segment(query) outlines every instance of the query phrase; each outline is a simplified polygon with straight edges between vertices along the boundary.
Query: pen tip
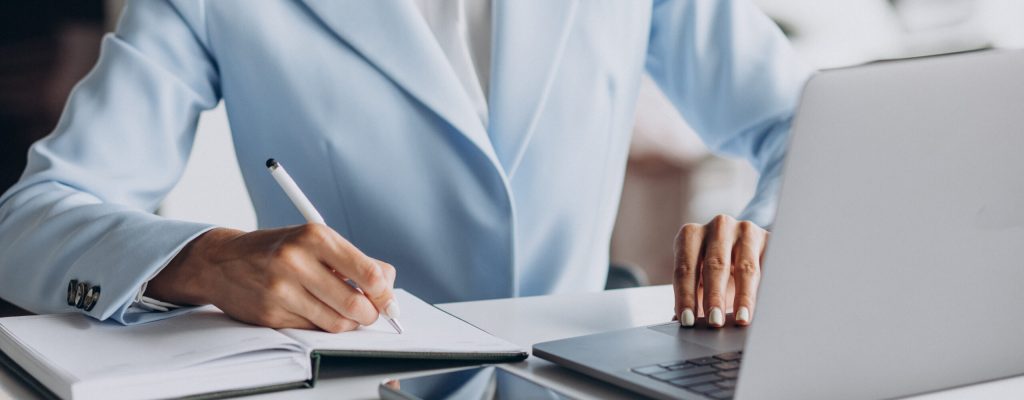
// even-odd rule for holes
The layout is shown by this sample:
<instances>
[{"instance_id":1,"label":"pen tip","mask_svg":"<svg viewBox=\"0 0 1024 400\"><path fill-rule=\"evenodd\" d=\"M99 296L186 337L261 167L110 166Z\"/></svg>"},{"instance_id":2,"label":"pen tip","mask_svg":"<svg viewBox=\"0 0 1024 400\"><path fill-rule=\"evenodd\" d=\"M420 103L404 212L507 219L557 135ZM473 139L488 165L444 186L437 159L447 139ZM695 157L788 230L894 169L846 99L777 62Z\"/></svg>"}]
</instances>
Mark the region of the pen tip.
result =
<instances>
[{"instance_id":1,"label":"pen tip","mask_svg":"<svg viewBox=\"0 0 1024 400\"><path fill-rule=\"evenodd\" d=\"M397 319L390 318L386 318L386 319L389 323L395 330L398 334L402 334L404 332L404 328L399 323Z\"/></svg>"},{"instance_id":2,"label":"pen tip","mask_svg":"<svg viewBox=\"0 0 1024 400\"><path fill-rule=\"evenodd\" d=\"M269 158L266 162L266 167L268 168L272 168L276 167L278 163L277 163L275 159L271 158Z\"/></svg>"}]
</instances>

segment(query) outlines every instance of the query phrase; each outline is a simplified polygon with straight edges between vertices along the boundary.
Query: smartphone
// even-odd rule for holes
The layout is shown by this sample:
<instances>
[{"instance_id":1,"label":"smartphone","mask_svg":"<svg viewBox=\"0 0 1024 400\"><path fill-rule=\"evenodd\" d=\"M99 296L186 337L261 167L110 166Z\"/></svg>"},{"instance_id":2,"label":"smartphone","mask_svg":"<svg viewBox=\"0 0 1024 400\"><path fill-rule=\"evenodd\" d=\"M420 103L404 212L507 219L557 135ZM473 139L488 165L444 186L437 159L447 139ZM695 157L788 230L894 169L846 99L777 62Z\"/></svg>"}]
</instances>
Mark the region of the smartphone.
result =
<instances>
[{"instance_id":1,"label":"smartphone","mask_svg":"<svg viewBox=\"0 0 1024 400\"><path fill-rule=\"evenodd\" d=\"M469 399L478 400L501 399L547 399L562 400L571 398L561 393L494 366L483 366L463 370L403 379L388 379L379 385L379 397L384 400L402 400Z\"/></svg>"}]
</instances>

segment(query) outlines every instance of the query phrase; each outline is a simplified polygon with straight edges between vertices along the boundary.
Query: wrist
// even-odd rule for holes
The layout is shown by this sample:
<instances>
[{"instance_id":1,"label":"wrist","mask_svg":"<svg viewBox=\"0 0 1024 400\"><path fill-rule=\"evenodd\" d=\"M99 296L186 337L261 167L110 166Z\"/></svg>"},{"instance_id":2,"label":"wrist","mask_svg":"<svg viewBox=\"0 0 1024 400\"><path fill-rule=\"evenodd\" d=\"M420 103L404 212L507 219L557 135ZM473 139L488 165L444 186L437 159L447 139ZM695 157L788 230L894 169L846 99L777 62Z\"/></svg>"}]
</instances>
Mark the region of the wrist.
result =
<instances>
[{"instance_id":1,"label":"wrist","mask_svg":"<svg viewBox=\"0 0 1024 400\"><path fill-rule=\"evenodd\" d=\"M216 265L215 256L225 243L243 234L245 232L224 228L215 228L197 237L190 242L170 261L166 267L149 282L146 295L155 299L176 304L200 305L215 303L213 296L216 292Z\"/></svg>"}]
</instances>

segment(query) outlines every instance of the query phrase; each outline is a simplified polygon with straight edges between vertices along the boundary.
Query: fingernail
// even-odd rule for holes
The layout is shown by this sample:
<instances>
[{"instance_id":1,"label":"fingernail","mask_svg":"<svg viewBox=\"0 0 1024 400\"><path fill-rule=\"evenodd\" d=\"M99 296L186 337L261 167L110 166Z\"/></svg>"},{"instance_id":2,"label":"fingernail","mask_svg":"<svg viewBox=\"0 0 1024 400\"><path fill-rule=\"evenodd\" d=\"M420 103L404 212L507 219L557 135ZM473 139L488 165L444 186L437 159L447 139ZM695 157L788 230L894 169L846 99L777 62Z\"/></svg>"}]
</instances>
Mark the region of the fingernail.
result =
<instances>
[{"instance_id":1,"label":"fingernail","mask_svg":"<svg viewBox=\"0 0 1024 400\"><path fill-rule=\"evenodd\" d=\"M387 316L393 319L400 318L400 311L399 306L396 300L391 300L385 308L384 313Z\"/></svg>"},{"instance_id":2,"label":"fingernail","mask_svg":"<svg viewBox=\"0 0 1024 400\"><path fill-rule=\"evenodd\" d=\"M680 323L684 326L690 327L694 325L695 321L695 316L692 309L686 308L683 312L680 319Z\"/></svg>"},{"instance_id":3,"label":"fingernail","mask_svg":"<svg viewBox=\"0 0 1024 400\"><path fill-rule=\"evenodd\" d=\"M740 307L736 314L736 321L746 323L750 322L750 312L748 308L744 306L745 307Z\"/></svg>"},{"instance_id":4,"label":"fingernail","mask_svg":"<svg viewBox=\"0 0 1024 400\"><path fill-rule=\"evenodd\" d=\"M724 315L720 307L712 307L709 318L709 323L714 326L720 326L724 325Z\"/></svg>"}]
</instances>

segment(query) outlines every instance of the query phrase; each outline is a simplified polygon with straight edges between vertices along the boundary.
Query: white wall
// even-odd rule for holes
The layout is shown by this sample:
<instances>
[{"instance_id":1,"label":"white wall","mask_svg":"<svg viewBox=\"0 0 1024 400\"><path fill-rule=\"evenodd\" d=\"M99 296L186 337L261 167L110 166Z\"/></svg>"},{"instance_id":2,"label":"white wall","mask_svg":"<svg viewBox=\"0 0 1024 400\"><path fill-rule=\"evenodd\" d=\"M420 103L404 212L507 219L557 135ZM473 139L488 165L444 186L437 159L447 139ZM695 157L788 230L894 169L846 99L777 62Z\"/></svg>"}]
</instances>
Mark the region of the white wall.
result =
<instances>
[{"instance_id":1,"label":"white wall","mask_svg":"<svg viewBox=\"0 0 1024 400\"><path fill-rule=\"evenodd\" d=\"M218 107L202 114L197 131L197 136L187 168L181 180L168 196L161 207L160 214L171 218L191 221L211 223L222 226L245 230L254 230L256 226L255 214L238 166L223 102Z\"/></svg>"}]
</instances>

